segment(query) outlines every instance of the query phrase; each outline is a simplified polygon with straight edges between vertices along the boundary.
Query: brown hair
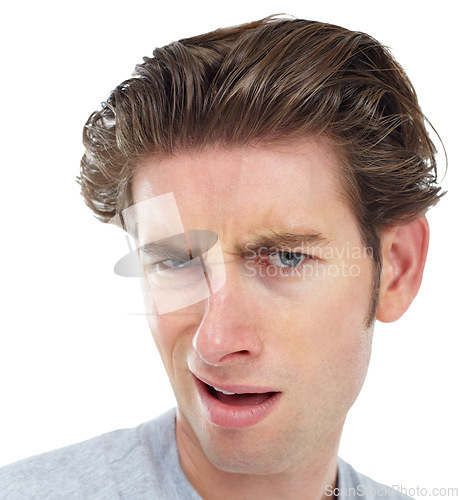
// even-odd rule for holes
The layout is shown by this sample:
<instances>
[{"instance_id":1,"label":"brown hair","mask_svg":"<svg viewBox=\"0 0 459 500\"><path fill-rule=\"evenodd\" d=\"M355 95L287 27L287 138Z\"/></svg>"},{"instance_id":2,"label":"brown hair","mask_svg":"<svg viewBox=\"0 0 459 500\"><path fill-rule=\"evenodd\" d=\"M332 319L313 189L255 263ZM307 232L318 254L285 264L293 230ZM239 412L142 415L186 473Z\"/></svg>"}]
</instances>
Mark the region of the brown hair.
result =
<instances>
[{"instance_id":1,"label":"brown hair","mask_svg":"<svg viewBox=\"0 0 459 500\"><path fill-rule=\"evenodd\" d=\"M118 86L99 110L91 114L84 129L85 154L82 159L80 183L85 201L101 220L107 221L131 203L130 182L139 160L152 155L162 156L218 144L233 146L312 134L322 136L330 141L342 163L343 188L359 223L364 243L373 250L377 277L381 266L379 232L382 227L407 222L423 213L442 196L437 181L435 148L426 131L425 120L408 77L386 48L366 34L319 22L270 17L255 22L177 41L154 51L152 56L136 67L133 77Z\"/></svg>"}]
</instances>

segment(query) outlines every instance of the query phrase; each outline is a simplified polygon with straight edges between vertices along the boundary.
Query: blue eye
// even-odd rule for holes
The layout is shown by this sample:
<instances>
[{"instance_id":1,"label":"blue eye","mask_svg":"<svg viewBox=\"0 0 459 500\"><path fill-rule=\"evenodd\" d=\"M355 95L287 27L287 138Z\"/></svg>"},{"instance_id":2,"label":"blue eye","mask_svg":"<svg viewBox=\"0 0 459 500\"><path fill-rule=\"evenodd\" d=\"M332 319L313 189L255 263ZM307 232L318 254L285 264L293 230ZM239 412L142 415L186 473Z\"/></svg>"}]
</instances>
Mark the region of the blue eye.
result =
<instances>
[{"instance_id":1,"label":"blue eye","mask_svg":"<svg viewBox=\"0 0 459 500\"><path fill-rule=\"evenodd\" d=\"M172 259L167 259L169 260L164 260L159 263L163 265L168 268L177 269L184 268L189 266L193 264L191 260L183 262L183 261Z\"/></svg>"},{"instance_id":2,"label":"blue eye","mask_svg":"<svg viewBox=\"0 0 459 500\"><path fill-rule=\"evenodd\" d=\"M164 276L171 275L169 276L175 275L178 273L186 273L190 272L199 267L201 267L199 259L192 259L188 260L174 259L165 259L151 264L147 264L146 268L147 272Z\"/></svg>"},{"instance_id":3,"label":"blue eye","mask_svg":"<svg viewBox=\"0 0 459 500\"><path fill-rule=\"evenodd\" d=\"M278 267L283 267L288 268L295 267L302 263L302 262L309 257L305 254L292 252L284 251L280 251L269 255L269 263Z\"/></svg>"}]
</instances>

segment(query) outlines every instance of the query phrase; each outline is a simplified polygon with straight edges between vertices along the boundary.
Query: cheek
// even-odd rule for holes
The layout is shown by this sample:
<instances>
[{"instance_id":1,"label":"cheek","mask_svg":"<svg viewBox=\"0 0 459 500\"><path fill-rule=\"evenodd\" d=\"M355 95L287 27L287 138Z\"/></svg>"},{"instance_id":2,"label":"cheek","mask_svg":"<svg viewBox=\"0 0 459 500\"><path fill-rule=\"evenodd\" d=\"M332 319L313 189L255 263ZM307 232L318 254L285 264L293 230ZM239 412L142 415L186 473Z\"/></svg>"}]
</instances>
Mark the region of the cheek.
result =
<instances>
[{"instance_id":1,"label":"cheek","mask_svg":"<svg viewBox=\"0 0 459 500\"><path fill-rule=\"evenodd\" d=\"M290 309L283 316L280 325L289 341L286 345L279 342L275 350L285 358L289 358L292 362L290 366L292 370L302 374L317 398L327 398L331 400L344 400L351 405L360 390L366 374L371 352L372 329L367 328L366 321L371 301L372 277L369 269L364 269L361 275L356 277L340 276L326 279L321 285L315 288L315 293L304 298L300 307L296 305L295 310Z\"/></svg>"},{"instance_id":2,"label":"cheek","mask_svg":"<svg viewBox=\"0 0 459 500\"><path fill-rule=\"evenodd\" d=\"M161 315L157 313L155 304L151 290L144 286L143 291L144 305L148 323L151 332L155 343L169 377L172 377L178 361L186 357L186 353L191 344L193 335L198 328L204 313L204 306L202 302L177 311Z\"/></svg>"},{"instance_id":3,"label":"cheek","mask_svg":"<svg viewBox=\"0 0 459 500\"><path fill-rule=\"evenodd\" d=\"M317 372L327 375L328 383L327 390L331 392L337 403L348 407L352 405L360 391L366 376L368 365L370 360L372 340L372 327L368 328L366 324L369 309L371 302L371 277L368 273L363 276L347 278L340 278L341 283L330 289L328 304L325 306L315 334L319 337L315 339L320 347L320 365Z\"/></svg>"},{"instance_id":4,"label":"cheek","mask_svg":"<svg viewBox=\"0 0 459 500\"><path fill-rule=\"evenodd\" d=\"M144 306L147 317L147 321L156 346L167 371L170 377L170 373L171 360L174 347L177 340L177 334L179 325L177 323L177 318L167 314L163 315L158 315L151 289L150 291L143 281L143 292Z\"/></svg>"}]
</instances>

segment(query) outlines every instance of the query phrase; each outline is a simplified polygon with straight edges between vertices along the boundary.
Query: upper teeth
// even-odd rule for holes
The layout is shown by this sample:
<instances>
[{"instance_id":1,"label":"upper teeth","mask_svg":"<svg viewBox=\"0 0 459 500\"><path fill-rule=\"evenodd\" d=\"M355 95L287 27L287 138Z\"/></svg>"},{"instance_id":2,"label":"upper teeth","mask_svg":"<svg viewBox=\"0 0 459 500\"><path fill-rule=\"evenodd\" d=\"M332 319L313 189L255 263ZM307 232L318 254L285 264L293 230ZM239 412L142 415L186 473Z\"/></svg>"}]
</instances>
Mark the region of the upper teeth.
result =
<instances>
[{"instance_id":1,"label":"upper teeth","mask_svg":"<svg viewBox=\"0 0 459 500\"><path fill-rule=\"evenodd\" d=\"M214 387L213 387L216 391L220 392L226 395L235 395L236 393L225 391L221 389Z\"/></svg>"}]
</instances>

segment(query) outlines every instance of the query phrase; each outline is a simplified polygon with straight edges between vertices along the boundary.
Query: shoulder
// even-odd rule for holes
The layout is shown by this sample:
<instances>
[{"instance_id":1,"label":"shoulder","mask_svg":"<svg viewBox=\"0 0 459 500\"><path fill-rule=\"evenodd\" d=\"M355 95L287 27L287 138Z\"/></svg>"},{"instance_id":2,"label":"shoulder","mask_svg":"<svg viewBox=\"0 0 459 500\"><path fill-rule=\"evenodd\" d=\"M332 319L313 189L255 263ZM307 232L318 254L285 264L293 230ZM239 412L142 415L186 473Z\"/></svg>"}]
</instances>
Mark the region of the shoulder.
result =
<instances>
[{"instance_id":1,"label":"shoulder","mask_svg":"<svg viewBox=\"0 0 459 500\"><path fill-rule=\"evenodd\" d=\"M148 492L161 490L165 481L161 479L163 462L169 463L174 459L175 441L175 409L158 418L134 428L113 431L80 443L22 460L0 469L0 490L2 500L12 499L16 500L40 498L55 499L91 499L146 498Z\"/></svg>"},{"instance_id":2,"label":"shoulder","mask_svg":"<svg viewBox=\"0 0 459 500\"><path fill-rule=\"evenodd\" d=\"M338 482L337 487L340 500L347 499L351 499L378 500L382 498L389 500L413 500L413 499L397 491L391 487L377 482L365 475L358 472L350 465L340 458L338 464ZM330 496L332 494L329 488Z\"/></svg>"}]
</instances>

